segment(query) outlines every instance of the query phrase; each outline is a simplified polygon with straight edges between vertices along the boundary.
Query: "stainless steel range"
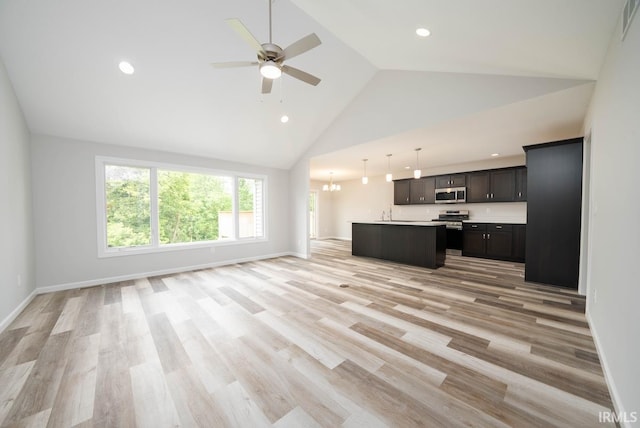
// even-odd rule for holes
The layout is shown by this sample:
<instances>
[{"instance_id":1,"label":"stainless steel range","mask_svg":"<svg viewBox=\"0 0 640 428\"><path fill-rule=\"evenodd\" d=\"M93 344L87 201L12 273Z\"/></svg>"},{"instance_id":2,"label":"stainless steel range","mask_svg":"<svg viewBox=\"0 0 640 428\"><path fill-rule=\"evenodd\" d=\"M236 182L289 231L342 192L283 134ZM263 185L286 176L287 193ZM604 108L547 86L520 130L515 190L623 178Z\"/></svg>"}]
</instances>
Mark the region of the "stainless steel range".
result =
<instances>
[{"instance_id":1,"label":"stainless steel range","mask_svg":"<svg viewBox=\"0 0 640 428\"><path fill-rule=\"evenodd\" d=\"M432 220L437 221L446 222L447 229L463 230L462 229L463 220L469 220L469 210L441 210L437 219Z\"/></svg>"},{"instance_id":2,"label":"stainless steel range","mask_svg":"<svg viewBox=\"0 0 640 428\"><path fill-rule=\"evenodd\" d=\"M469 210L441 210L437 219L432 220L435 221L441 221L446 223L447 235L447 249L462 250L463 240L463 220L469 220Z\"/></svg>"}]
</instances>

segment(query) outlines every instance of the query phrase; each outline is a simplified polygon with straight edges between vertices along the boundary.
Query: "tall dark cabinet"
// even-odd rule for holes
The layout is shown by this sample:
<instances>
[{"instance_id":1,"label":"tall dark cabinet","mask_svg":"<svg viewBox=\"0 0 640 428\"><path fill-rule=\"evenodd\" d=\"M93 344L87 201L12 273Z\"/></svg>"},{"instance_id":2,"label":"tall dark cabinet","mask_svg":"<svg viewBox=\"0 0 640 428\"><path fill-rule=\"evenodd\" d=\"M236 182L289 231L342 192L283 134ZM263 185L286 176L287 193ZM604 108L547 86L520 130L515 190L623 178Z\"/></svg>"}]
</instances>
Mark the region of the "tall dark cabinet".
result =
<instances>
[{"instance_id":1,"label":"tall dark cabinet","mask_svg":"<svg viewBox=\"0 0 640 428\"><path fill-rule=\"evenodd\" d=\"M581 223L583 138L578 138L543 144L525 146L527 170L527 215L525 280L568 288L577 289L578 285Z\"/></svg>"}]
</instances>

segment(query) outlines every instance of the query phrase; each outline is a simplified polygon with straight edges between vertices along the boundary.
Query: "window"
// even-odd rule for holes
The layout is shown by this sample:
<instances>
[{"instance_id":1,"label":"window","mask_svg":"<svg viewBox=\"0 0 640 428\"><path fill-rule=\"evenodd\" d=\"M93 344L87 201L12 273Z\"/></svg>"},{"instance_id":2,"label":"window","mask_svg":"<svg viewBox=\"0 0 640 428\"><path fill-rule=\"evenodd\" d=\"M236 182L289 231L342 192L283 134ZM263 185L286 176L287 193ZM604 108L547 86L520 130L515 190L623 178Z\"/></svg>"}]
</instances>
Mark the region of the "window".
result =
<instances>
[{"instance_id":1,"label":"window","mask_svg":"<svg viewBox=\"0 0 640 428\"><path fill-rule=\"evenodd\" d=\"M259 237L263 237L263 218L262 213L263 185L263 181L259 179L245 178L238 178L238 185L239 213L239 238Z\"/></svg>"},{"instance_id":2,"label":"window","mask_svg":"<svg viewBox=\"0 0 640 428\"><path fill-rule=\"evenodd\" d=\"M160 244L212 241L233 237L232 233L221 234L219 227L219 212L224 211L231 212L233 202L232 177L219 176L163 170L158 170L158 194L159 238Z\"/></svg>"},{"instance_id":3,"label":"window","mask_svg":"<svg viewBox=\"0 0 640 428\"><path fill-rule=\"evenodd\" d=\"M222 242L227 243L264 239L264 194L266 178L225 172L202 170L194 171L175 166L97 157L96 162L99 244L99 256L106 256L136 252L145 252L175 249L180 246L211 245Z\"/></svg>"},{"instance_id":4,"label":"window","mask_svg":"<svg viewBox=\"0 0 640 428\"><path fill-rule=\"evenodd\" d=\"M113 165L105 165L106 220L107 242L108 247L131 247L151 245L150 205L150 170L146 168L141 168Z\"/></svg>"}]
</instances>

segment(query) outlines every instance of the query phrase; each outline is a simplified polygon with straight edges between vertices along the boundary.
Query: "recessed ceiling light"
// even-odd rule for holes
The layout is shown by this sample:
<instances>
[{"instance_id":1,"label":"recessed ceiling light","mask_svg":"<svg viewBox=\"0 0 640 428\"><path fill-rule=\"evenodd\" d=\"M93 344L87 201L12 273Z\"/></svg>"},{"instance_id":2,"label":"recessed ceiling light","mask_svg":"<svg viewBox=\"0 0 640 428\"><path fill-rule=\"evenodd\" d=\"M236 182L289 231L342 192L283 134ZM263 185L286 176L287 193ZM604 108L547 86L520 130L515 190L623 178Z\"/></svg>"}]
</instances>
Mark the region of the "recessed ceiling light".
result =
<instances>
[{"instance_id":1,"label":"recessed ceiling light","mask_svg":"<svg viewBox=\"0 0 640 428\"><path fill-rule=\"evenodd\" d=\"M281 115L280 121L283 123L287 123L289 121L289 117L287 115L283 115L282 117Z\"/></svg>"},{"instance_id":2,"label":"recessed ceiling light","mask_svg":"<svg viewBox=\"0 0 640 428\"><path fill-rule=\"evenodd\" d=\"M499 153L495 153L491 154L492 157L496 157L500 155Z\"/></svg>"},{"instance_id":3,"label":"recessed ceiling light","mask_svg":"<svg viewBox=\"0 0 640 428\"><path fill-rule=\"evenodd\" d=\"M431 32L428 29L424 28L419 28L417 29L416 30L416 34L421 37L426 37L430 36Z\"/></svg>"},{"instance_id":4,"label":"recessed ceiling light","mask_svg":"<svg viewBox=\"0 0 640 428\"><path fill-rule=\"evenodd\" d=\"M409 166L405 166L404 169L407 170L411 169L411 167Z\"/></svg>"},{"instance_id":5,"label":"recessed ceiling light","mask_svg":"<svg viewBox=\"0 0 640 428\"><path fill-rule=\"evenodd\" d=\"M118 66L121 72L128 75L132 75L133 74L135 70L134 68L129 62L125 61L121 61Z\"/></svg>"}]
</instances>

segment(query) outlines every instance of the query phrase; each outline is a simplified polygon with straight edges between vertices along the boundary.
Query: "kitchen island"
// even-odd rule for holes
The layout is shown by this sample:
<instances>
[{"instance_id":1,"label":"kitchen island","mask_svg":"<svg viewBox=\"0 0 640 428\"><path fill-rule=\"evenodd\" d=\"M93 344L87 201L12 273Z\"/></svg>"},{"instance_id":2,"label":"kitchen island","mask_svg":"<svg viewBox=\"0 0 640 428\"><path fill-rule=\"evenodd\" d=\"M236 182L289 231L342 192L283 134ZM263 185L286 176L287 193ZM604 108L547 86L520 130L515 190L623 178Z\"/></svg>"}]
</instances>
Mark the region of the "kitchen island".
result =
<instances>
[{"instance_id":1,"label":"kitchen island","mask_svg":"<svg viewBox=\"0 0 640 428\"><path fill-rule=\"evenodd\" d=\"M446 254L446 227L444 222L400 221L376 221L372 222L352 222L352 255L376 258L434 269L444 265Z\"/></svg>"}]
</instances>

